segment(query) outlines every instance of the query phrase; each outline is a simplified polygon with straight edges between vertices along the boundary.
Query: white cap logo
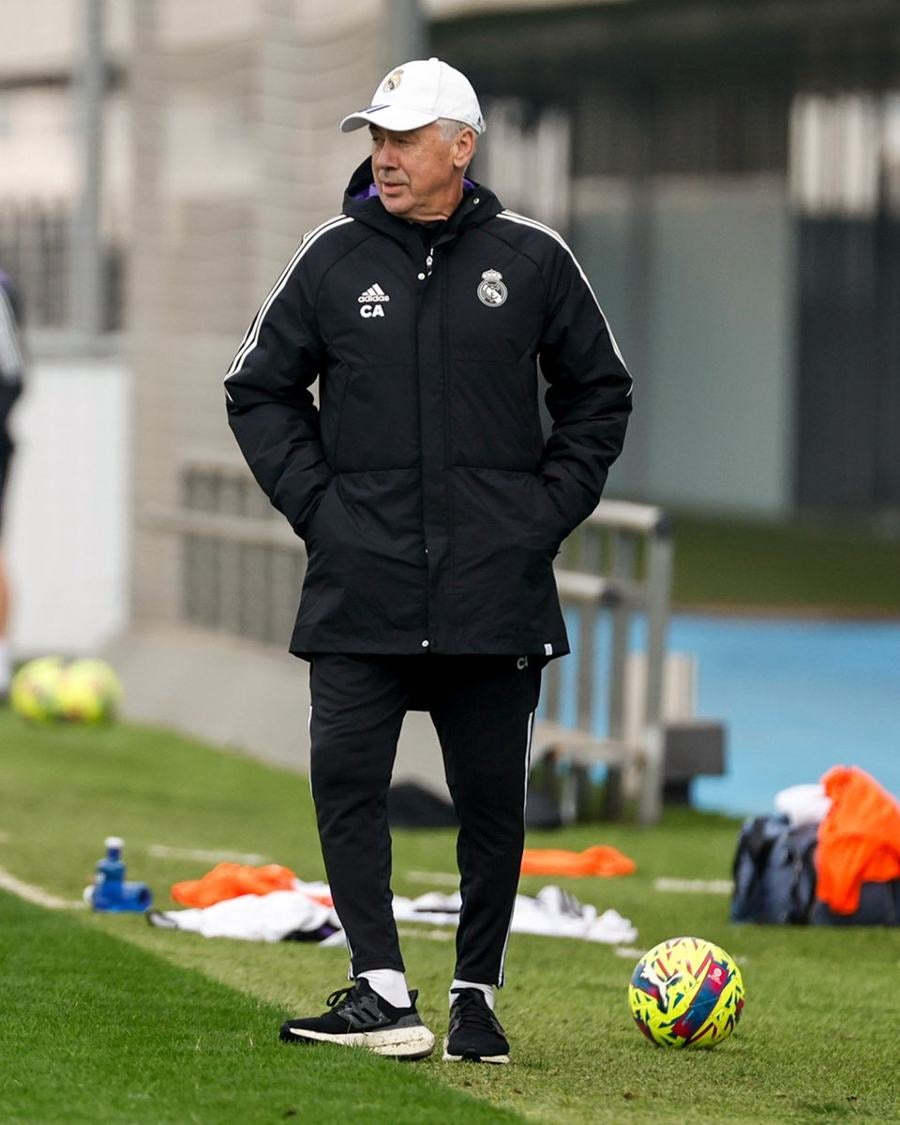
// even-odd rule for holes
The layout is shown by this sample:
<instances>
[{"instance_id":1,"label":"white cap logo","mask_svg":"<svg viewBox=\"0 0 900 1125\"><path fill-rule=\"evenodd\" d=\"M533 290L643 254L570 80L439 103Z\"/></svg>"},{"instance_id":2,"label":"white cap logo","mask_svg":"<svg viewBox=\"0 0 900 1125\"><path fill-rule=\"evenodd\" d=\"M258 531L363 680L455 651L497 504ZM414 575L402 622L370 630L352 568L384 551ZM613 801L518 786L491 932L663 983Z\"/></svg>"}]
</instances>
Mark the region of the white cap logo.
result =
<instances>
[{"instance_id":1,"label":"white cap logo","mask_svg":"<svg viewBox=\"0 0 900 1125\"><path fill-rule=\"evenodd\" d=\"M486 129L476 93L464 74L433 56L426 60L412 60L389 72L376 89L370 105L344 118L341 124L341 131L349 132L369 124L397 132L406 132L426 126L442 118L460 122L480 134Z\"/></svg>"}]
</instances>

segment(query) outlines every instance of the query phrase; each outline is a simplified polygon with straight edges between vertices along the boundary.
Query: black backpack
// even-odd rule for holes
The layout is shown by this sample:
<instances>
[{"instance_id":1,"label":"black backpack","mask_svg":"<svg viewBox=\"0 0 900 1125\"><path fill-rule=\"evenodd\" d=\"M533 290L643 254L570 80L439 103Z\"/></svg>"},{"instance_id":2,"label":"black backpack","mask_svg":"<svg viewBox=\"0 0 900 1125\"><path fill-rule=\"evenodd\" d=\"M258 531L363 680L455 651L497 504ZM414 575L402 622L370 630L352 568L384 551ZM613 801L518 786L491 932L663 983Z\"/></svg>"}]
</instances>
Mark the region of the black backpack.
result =
<instances>
[{"instance_id":1,"label":"black backpack","mask_svg":"<svg viewBox=\"0 0 900 1125\"><path fill-rule=\"evenodd\" d=\"M806 924L810 922L816 894L816 873L814 858L817 839L817 825L791 828L785 817L767 816L747 820L741 829L733 864L734 886L730 917L732 921L783 924Z\"/></svg>"}]
</instances>

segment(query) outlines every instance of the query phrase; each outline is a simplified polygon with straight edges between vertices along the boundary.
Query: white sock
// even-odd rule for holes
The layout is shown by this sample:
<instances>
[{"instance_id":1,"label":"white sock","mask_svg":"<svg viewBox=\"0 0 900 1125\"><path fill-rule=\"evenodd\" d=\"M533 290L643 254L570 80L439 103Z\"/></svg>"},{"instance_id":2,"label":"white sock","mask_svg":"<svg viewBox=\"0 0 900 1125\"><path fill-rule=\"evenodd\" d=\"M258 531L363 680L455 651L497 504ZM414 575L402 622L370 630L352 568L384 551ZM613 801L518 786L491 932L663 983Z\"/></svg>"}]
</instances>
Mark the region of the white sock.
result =
<instances>
[{"instance_id":1,"label":"white sock","mask_svg":"<svg viewBox=\"0 0 900 1125\"><path fill-rule=\"evenodd\" d=\"M385 969L368 970L358 975L366 980L375 992L393 1006L399 1008L405 1008L410 1007L412 1002L408 990L405 974L400 971Z\"/></svg>"},{"instance_id":2,"label":"white sock","mask_svg":"<svg viewBox=\"0 0 900 1125\"><path fill-rule=\"evenodd\" d=\"M483 993L490 1009L494 1011L494 986L456 979L454 979L450 987L449 1000L451 1007L456 999L455 990L464 988L469 989L475 989Z\"/></svg>"},{"instance_id":3,"label":"white sock","mask_svg":"<svg viewBox=\"0 0 900 1125\"><path fill-rule=\"evenodd\" d=\"M4 692L9 688L11 677L11 665L8 644L4 638L0 638L0 691Z\"/></svg>"}]
</instances>

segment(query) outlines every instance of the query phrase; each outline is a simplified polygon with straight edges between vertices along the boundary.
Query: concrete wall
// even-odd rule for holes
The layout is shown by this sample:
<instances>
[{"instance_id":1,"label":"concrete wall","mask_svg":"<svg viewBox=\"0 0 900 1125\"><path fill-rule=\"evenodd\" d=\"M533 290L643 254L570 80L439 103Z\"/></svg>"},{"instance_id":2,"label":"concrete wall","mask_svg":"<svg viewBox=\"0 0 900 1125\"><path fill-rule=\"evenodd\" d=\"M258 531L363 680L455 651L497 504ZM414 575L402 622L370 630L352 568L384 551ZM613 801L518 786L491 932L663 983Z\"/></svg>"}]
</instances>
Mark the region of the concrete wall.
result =
<instances>
[{"instance_id":1,"label":"concrete wall","mask_svg":"<svg viewBox=\"0 0 900 1125\"><path fill-rule=\"evenodd\" d=\"M791 456L793 425L792 385L794 250L786 187L781 177L699 181L659 180L628 196L616 181L577 185L573 241L634 373L636 410L625 451L611 478L614 494L685 506L735 509L773 515L789 512L792 502Z\"/></svg>"},{"instance_id":2,"label":"concrete wall","mask_svg":"<svg viewBox=\"0 0 900 1125\"><path fill-rule=\"evenodd\" d=\"M127 579L130 481L129 474L128 375L120 360L44 360L33 365L26 394L17 406L13 421L17 444L2 535L13 589L11 643L16 657L57 653L73 655L95 652L124 627L127 620Z\"/></svg>"},{"instance_id":3,"label":"concrete wall","mask_svg":"<svg viewBox=\"0 0 900 1125\"><path fill-rule=\"evenodd\" d=\"M129 344L135 376L135 546L132 582L135 624L177 622L180 611L179 535L157 519L159 511L178 506L183 468L192 458L207 457L239 463L239 453L225 422L222 378L252 316L307 230L338 211L347 177L364 152L364 142L338 133L337 124L350 105L366 104L383 67L379 4L350 0L334 7L290 0L198 5L209 17L202 20L172 0L144 0L135 7L132 89L134 121L135 220L129 310Z\"/></svg>"},{"instance_id":4,"label":"concrete wall","mask_svg":"<svg viewBox=\"0 0 900 1125\"><path fill-rule=\"evenodd\" d=\"M84 50L84 0L4 0L0 6L0 158L0 201L71 200L80 188L78 134L75 125L76 98L71 81ZM103 166L103 189L107 212L104 219L120 228L126 219L130 193L130 129L128 89L116 85L107 95L104 107ZM115 71L126 69L131 49L132 0L114 0L104 5L104 55Z\"/></svg>"},{"instance_id":5,"label":"concrete wall","mask_svg":"<svg viewBox=\"0 0 900 1125\"><path fill-rule=\"evenodd\" d=\"M652 456L650 462L654 493L657 499L714 508L738 508L770 514L786 513L791 507L792 240L785 191L782 183L752 181L703 187L664 186L657 197L657 235L652 287L655 330L651 355L652 399L649 403Z\"/></svg>"},{"instance_id":6,"label":"concrete wall","mask_svg":"<svg viewBox=\"0 0 900 1125\"><path fill-rule=\"evenodd\" d=\"M4 0L0 9L0 72L21 79L61 71L67 74L83 41L83 0ZM131 48L131 19L134 0L108 0L104 7L104 32L109 58L118 62L127 57Z\"/></svg>"},{"instance_id":7,"label":"concrete wall","mask_svg":"<svg viewBox=\"0 0 900 1125\"><path fill-rule=\"evenodd\" d=\"M606 4L620 6L634 2L634 0L421 0L423 10L433 19L446 19L463 16L482 15L489 13L503 14L537 9L566 8L590 6L600 6Z\"/></svg>"}]
</instances>

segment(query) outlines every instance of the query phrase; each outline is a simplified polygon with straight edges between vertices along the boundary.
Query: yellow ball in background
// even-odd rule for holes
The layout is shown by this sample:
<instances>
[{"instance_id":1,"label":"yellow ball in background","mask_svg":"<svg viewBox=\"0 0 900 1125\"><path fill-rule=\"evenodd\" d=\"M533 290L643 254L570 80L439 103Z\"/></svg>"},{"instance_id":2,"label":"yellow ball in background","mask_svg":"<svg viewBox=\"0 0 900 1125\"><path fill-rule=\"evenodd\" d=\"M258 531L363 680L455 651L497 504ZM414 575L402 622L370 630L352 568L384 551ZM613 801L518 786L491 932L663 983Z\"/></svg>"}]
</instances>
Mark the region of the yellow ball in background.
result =
<instances>
[{"instance_id":1,"label":"yellow ball in background","mask_svg":"<svg viewBox=\"0 0 900 1125\"><path fill-rule=\"evenodd\" d=\"M33 722L49 722L56 717L57 693L63 670L63 661L56 657L45 657L30 661L18 669L11 682L9 699L11 708L21 717Z\"/></svg>"},{"instance_id":2,"label":"yellow ball in background","mask_svg":"<svg viewBox=\"0 0 900 1125\"><path fill-rule=\"evenodd\" d=\"M740 1018L744 1003L744 987L740 970L730 955L712 943L697 937L678 937L661 942L642 957L634 968L629 987L629 1002L633 1016L640 1030L653 1044L678 1048L716 1045L729 1036Z\"/></svg>"},{"instance_id":3,"label":"yellow ball in background","mask_svg":"<svg viewBox=\"0 0 900 1125\"><path fill-rule=\"evenodd\" d=\"M120 681L111 667L103 661L95 659L78 659L63 668L56 691L56 717L73 722L94 723L108 722L114 718L122 700L123 693Z\"/></svg>"}]
</instances>

